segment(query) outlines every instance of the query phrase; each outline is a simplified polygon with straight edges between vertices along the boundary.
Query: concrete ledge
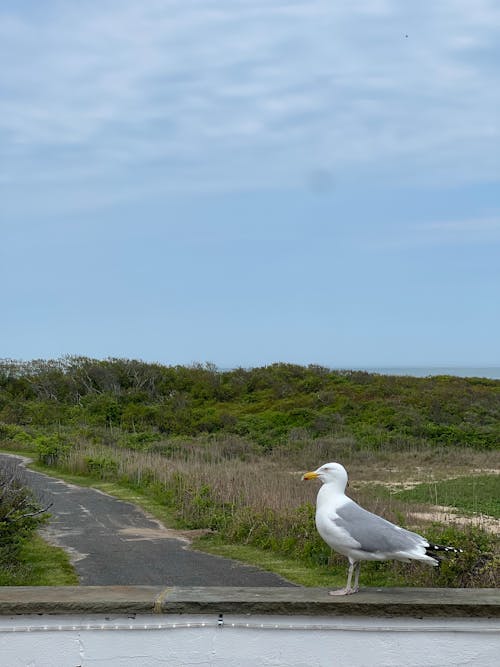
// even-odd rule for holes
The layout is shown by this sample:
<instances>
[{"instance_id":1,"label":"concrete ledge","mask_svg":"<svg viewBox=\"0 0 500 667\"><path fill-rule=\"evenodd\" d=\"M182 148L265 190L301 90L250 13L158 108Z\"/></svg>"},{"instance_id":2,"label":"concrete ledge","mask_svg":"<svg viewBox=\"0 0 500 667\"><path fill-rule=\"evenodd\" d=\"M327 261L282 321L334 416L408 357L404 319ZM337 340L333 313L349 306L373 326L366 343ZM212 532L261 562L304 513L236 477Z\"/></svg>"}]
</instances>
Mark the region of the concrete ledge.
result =
<instances>
[{"instance_id":1,"label":"concrete ledge","mask_svg":"<svg viewBox=\"0 0 500 667\"><path fill-rule=\"evenodd\" d=\"M337 616L352 615L358 616L427 617L500 617L500 591L495 589L420 589L414 588L364 589L354 596L331 597L326 589L304 588L157 587L153 586L104 586L70 587L0 587L0 615L23 614L157 613L162 614L194 614L211 613Z\"/></svg>"}]
</instances>

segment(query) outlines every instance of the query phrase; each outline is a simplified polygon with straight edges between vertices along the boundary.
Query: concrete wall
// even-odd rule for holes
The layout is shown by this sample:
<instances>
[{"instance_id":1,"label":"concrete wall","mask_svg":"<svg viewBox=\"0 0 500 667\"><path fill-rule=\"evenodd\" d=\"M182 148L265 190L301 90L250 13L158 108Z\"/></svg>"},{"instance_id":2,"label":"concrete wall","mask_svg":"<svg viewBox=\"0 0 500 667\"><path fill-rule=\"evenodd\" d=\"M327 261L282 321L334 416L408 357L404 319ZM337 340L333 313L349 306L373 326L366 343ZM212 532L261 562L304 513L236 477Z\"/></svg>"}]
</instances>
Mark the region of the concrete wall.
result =
<instances>
[{"instance_id":1,"label":"concrete wall","mask_svg":"<svg viewBox=\"0 0 500 667\"><path fill-rule=\"evenodd\" d=\"M441 667L462 665L478 667L490 667L500 663L500 591L493 589L364 589L354 596L331 597L325 589L279 587L269 588L110 586L102 587L0 587L0 667L151 667L159 664L177 667L331 667Z\"/></svg>"},{"instance_id":2,"label":"concrete wall","mask_svg":"<svg viewBox=\"0 0 500 667\"><path fill-rule=\"evenodd\" d=\"M5 667L126 667L149 667L156 665L211 667L246 667L267 666L308 667L355 666L418 667L469 665L476 667L491 667L498 663L500 652L500 629L498 620L480 618L458 619L423 619L351 616L338 618L301 616L237 615L165 615L141 614L130 617L126 615L75 615L40 616L22 615L0 617L0 647L1 665Z\"/></svg>"}]
</instances>

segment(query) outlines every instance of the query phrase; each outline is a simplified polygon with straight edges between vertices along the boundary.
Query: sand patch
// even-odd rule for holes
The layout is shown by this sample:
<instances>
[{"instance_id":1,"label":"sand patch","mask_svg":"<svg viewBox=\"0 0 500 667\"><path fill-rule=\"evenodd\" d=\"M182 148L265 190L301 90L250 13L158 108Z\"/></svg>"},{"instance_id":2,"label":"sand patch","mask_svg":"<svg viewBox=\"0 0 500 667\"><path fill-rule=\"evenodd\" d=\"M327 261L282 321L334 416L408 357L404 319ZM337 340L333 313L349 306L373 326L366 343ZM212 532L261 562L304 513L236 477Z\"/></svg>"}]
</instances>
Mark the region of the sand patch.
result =
<instances>
[{"instance_id":1,"label":"sand patch","mask_svg":"<svg viewBox=\"0 0 500 667\"><path fill-rule=\"evenodd\" d=\"M408 511L408 515L420 520L433 521L444 523L454 523L462 527L471 526L476 527L495 535L500 535L500 521L491 516L480 514L469 516L465 516L458 514L455 508L443 506L431 506L428 511Z\"/></svg>"}]
</instances>

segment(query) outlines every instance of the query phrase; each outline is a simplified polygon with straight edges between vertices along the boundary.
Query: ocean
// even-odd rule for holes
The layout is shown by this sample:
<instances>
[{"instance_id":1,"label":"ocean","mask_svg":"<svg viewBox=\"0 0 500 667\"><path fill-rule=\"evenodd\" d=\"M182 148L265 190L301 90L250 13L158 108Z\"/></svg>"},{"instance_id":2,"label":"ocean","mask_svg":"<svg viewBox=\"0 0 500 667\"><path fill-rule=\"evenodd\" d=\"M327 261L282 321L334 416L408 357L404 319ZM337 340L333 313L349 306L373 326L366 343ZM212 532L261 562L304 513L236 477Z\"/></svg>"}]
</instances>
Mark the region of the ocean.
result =
<instances>
[{"instance_id":1,"label":"ocean","mask_svg":"<svg viewBox=\"0 0 500 667\"><path fill-rule=\"evenodd\" d=\"M387 375L404 375L416 377L426 377L440 375L446 375L462 377L476 377L492 379L500 379L500 366L470 367L454 367L424 366L407 367L403 366L396 366L394 367L368 367L349 369L352 370L362 370L371 373L377 373Z\"/></svg>"}]
</instances>

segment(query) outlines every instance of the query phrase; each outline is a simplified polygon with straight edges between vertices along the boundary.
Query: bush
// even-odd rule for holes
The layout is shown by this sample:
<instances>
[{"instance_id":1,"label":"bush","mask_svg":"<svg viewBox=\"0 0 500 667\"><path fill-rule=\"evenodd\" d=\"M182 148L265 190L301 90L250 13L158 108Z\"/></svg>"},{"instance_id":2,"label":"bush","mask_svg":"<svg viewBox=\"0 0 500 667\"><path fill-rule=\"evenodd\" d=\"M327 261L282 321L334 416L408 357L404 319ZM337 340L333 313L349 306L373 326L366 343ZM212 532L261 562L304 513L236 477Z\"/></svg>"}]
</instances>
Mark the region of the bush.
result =
<instances>
[{"instance_id":1,"label":"bush","mask_svg":"<svg viewBox=\"0 0 500 667\"><path fill-rule=\"evenodd\" d=\"M158 434L151 432L140 432L136 433L122 435L118 440L119 445L127 448L139 450L148 450L152 444L157 442L159 438Z\"/></svg>"},{"instance_id":2,"label":"bush","mask_svg":"<svg viewBox=\"0 0 500 667\"><path fill-rule=\"evenodd\" d=\"M118 462L110 457L104 456L100 457L85 457L84 461L87 471L90 475L98 477L101 479L111 479L115 478L118 468Z\"/></svg>"},{"instance_id":3,"label":"bush","mask_svg":"<svg viewBox=\"0 0 500 667\"><path fill-rule=\"evenodd\" d=\"M70 447L69 443L59 434L56 434L48 436L39 436L35 438L34 442L38 455L39 461L45 465L52 466L56 465L67 452L69 451Z\"/></svg>"},{"instance_id":4,"label":"bush","mask_svg":"<svg viewBox=\"0 0 500 667\"><path fill-rule=\"evenodd\" d=\"M26 448L33 444L33 437L22 427L12 424L0 423L0 441L10 444L15 443L18 447L20 449Z\"/></svg>"},{"instance_id":5,"label":"bush","mask_svg":"<svg viewBox=\"0 0 500 667\"><path fill-rule=\"evenodd\" d=\"M43 511L29 490L22 485L15 473L7 468L0 470L0 568L5 569L15 567L21 548L26 541L45 518Z\"/></svg>"},{"instance_id":6,"label":"bush","mask_svg":"<svg viewBox=\"0 0 500 667\"><path fill-rule=\"evenodd\" d=\"M496 588L500 583L500 560L496 552L498 544L496 537L477 528L470 527L465 530L450 526L444 527L436 523L427 533L426 537L435 543L454 546L462 549L463 553L449 556L442 559L439 568L435 568L433 585L451 587L468 587L479 586Z\"/></svg>"}]
</instances>

